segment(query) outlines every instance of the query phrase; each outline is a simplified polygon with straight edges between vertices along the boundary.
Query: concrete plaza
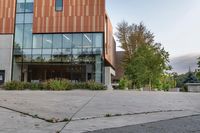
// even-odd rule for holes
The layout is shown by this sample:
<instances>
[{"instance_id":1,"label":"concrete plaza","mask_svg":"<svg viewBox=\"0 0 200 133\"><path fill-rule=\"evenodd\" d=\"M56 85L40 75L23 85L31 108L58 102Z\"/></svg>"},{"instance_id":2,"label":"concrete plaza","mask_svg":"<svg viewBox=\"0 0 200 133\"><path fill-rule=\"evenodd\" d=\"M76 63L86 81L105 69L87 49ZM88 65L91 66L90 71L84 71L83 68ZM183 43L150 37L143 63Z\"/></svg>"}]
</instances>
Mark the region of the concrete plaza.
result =
<instances>
[{"instance_id":1,"label":"concrete plaza","mask_svg":"<svg viewBox=\"0 0 200 133\"><path fill-rule=\"evenodd\" d=\"M200 114L200 94L198 93L154 92L121 91L85 91L78 90L74 91L57 92L41 91L0 91L0 132L5 133L54 133L58 132L65 133L76 133L92 131L102 129L113 128L159 121Z\"/></svg>"}]
</instances>

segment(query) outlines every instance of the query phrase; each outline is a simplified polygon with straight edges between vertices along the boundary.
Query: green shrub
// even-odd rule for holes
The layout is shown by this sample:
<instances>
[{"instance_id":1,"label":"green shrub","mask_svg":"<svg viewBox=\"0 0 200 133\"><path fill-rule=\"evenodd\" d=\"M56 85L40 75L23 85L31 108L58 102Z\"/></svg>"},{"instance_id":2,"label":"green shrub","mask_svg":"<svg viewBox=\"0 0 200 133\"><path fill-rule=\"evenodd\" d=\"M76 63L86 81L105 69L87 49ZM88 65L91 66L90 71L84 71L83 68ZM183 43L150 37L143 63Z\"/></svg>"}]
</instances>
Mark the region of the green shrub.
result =
<instances>
[{"instance_id":1,"label":"green shrub","mask_svg":"<svg viewBox=\"0 0 200 133\"><path fill-rule=\"evenodd\" d=\"M119 89L125 90L124 89L128 88L129 84L129 80L125 77L122 77L119 82Z\"/></svg>"},{"instance_id":2,"label":"green shrub","mask_svg":"<svg viewBox=\"0 0 200 133\"><path fill-rule=\"evenodd\" d=\"M43 85L40 83L29 83L29 85L27 89L34 90L42 90L43 89Z\"/></svg>"},{"instance_id":3,"label":"green shrub","mask_svg":"<svg viewBox=\"0 0 200 133\"><path fill-rule=\"evenodd\" d=\"M106 88L103 84L92 81L87 81L89 82L86 82L84 86L86 87L83 89L96 90L105 90Z\"/></svg>"},{"instance_id":4,"label":"green shrub","mask_svg":"<svg viewBox=\"0 0 200 133\"><path fill-rule=\"evenodd\" d=\"M72 85L71 84L68 80L62 79L58 79L54 80L49 80L43 83L43 89L48 90L54 90L58 91L63 90L68 90L72 89Z\"/></svg>"},{"instance_id":5,"label":"green shrub","mask_svg":"<svg viewBox=\"0 0 200 133\"><path fill-rule=\"evenodd\" d=\"M5 83L4 88L7 90L24 90L26 88L27 84L28 83L16 81L12 81L10 82Z\"/></svg>"},{"instance_id":6,"label":"green shrub","mask_svg":"<svg viewBox=\"0 0 200 133\"><path fill-rule=\"evenodd\" d=\"M64 90L79 89L97 90L105 90L106 88L103 84L97 83L93 81L84 82L76 83L71 83L70 81L63 79L58 79L54 80L53 79L46 81L42 83L31 83L25 82L13 81L5 83L4 88L4 89L9 90L23 90L27 89L34 90L47 90L60 91Z\"/></svg>"}]
</instances>

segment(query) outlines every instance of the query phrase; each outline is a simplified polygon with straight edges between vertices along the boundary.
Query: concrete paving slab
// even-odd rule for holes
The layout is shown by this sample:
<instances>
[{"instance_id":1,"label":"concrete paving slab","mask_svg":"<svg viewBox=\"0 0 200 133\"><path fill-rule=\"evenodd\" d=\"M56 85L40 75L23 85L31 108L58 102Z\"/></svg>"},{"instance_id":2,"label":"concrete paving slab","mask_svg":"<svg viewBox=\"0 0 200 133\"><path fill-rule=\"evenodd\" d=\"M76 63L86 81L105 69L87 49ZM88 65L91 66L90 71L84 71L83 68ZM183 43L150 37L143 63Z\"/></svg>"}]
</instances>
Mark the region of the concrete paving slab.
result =
<instances>
[{"instance_id":1,"label":"concrete paving slab","mask_svg":"<svg viewBox=\"0 0 200 133\"><path fill-rule=\"evenodd\" d=\"M169 112L155 113L147 114L133 115L123 116L104 118L100 118L85 120L73 121L68 124L62 132L63 133L79 133L92 131L96 130L114 128L121 127L131 125L135 125L145 123L153 122L170 119L174 118L187 116L196 114L200 114L199 113L187 111L183 111L179 112L179 111L177 112Z\"/></svg>"},{"instance_id":2,"label":"concrete paving slab","mask_svg":"<svg viewBox=\"0 0 200 133\"><path fill-rule=\"evenodd\" d=\"M31 117L18 113L4 109L1 109L0 107L0 133L56 133L58 129L60 129L63 127L64 123L53 124L37 119Z\"/></svg>"},{"instance_id":3,"label":"concrete paving slab","mask_svg":"<svg viewBox=\"0 0 200 133\"><path fill-rule=\"evenodd\" d=\"M107 91L105 92L99 92L91 102L74 117L74 119L86 118L99 117L105 116L106 114L110 114L114 115L116 114L137 113L146 112L159 111L188 110L200 112L200 94L190 93L177 93L155 92L146 92L124 91Z\"/></svg>"},{"instance_id":4,"label":"concrete paving slab","mask_svg":"<svg viewBox=\"0 0 200 133\"><path fill-rule=\"evenodd\" d=\"M31 114L31 115L36 116L34 115L47 119L57 119L62 120L66 118L70 118L73 114L95 94L95 92L89 91L72 91L64 92L60 91L60 92L39 91L0 91L0 106L6 107L9 108Z\"/></svg>"},{"instance_id":5,"label":"concrete paving slab","mask_svg":"<svg viewBox=\"0 0 200 133\"><path fill-rule=\"evenodd\" d=\"M66 126L62 132L67 133L91 131L104 128L109 128L129 125L130 123L133 124L143 123L167 119L196 114L200 114L200 94L192 93L181 93L151 92L122 91L87 91L77 90L75 91L56 92L44 91L0 91L0 109L4 109L1 107L6 107L7 114L0 114L0 118L4 120L9 116L10 111L15 113L16 117L13 121L8 119L7 124L0 124L0 129L6 133L11 132L15 130L20 133L27 132L30 128L30 132L42 132L44 133L62 129L66 124ZM73 116L72 120L68 125L67 122L61 123L55 123L53 124L42 120L34 119L30 119L31 117L27 116L21 118L16 111L20 111L31 115L36 116L47 119L57 119L62 120L66 118L70 118ZM35 125L35 121L38 121L42 123L40 128L36 128L32 125ZM15 126L19 123L17 123L18 121L21 126ZM105 117L106 116L114 116L116 117Z\"/></svg>"}]
</instances>

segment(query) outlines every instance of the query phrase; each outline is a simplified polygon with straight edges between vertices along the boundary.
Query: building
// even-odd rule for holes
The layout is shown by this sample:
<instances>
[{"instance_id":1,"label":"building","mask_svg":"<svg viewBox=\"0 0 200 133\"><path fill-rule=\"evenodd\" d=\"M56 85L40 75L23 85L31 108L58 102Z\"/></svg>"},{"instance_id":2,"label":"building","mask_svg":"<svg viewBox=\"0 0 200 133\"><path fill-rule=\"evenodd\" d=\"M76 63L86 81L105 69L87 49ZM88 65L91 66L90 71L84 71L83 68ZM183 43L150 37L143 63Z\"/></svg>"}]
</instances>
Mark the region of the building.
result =
<instances>
[{"instance_id":1,"label":"building","mask_svg":"<svg viewBox=\"0 0 200 133\"><path fill-rule=\"evenodd\" d=\"M112 76L112 82L114 83L118 83L120 80L124 75L123 61L125 52L123 51L116 51L116 60L117 58L115 67L116 69L115 68L116 73L115 76Z\"/></svg>"},{"instance_id":2,"label":"building","mask_svg":"<svg viewBox=\"0 0 200 133\"><path fill-rule=\"evenodd\" d=\"M188 88L188 92L193 92L196 93L194 92L198 93L196 92L200 93L200 83L186 83L186 85Z\"/></svg>"},{"instance_id":3,"label":"building","mask_svg":"<svg viewBox=\"0 0 200 133\"><path fill-rule=\"evenodd\" d=\"M2 83L12 80L34 82L44 81L49 79L60 78L68 79L74 82L84 82L89 80L93 80L97 82L104 83L109 86L111 83L111 75L115 75L115 41L113 37L112 25L106 12L105 5L105 0L0 0L0 82Z\"/></svg>"}]
</instances>

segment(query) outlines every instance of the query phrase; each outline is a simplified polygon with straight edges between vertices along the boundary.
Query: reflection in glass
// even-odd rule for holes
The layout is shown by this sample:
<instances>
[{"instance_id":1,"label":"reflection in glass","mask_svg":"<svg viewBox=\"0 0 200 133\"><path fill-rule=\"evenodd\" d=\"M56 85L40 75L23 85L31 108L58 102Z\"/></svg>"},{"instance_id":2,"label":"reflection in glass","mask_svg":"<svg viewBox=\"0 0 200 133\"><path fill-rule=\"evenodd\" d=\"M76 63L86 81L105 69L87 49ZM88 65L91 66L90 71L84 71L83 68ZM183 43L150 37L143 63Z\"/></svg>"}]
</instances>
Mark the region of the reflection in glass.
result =
<instances>
[{"instance_id":1,"label":"reflection in glass","mask_svg":"<svg viewBox=\"0 0 200 133\"><path fill-rule=\"evenodd\" d=\"M23 51L21 49L17 48L15 48L14 51L14 55L22 55L23 53Z\"/></svg>"},{"instance_id":2,"label":"reflection in glass","mask_svg":"<svg viewBox=\"0 0 200 133\"><path fill-rule=\"evenodd\" d=\"M55 7L56 11L62 11L63 9L63 0L56 0Z\"/></svg>"},{"instance_id":3,"label":"reflection in glass","mask_svg":"<svg viewBox=\"0 0 200 133\"><path fill-rule=\"evenodd\" d=\"M33 13L26 13L25 16L25 22L23 23L33 23Z\"/></svg>"},{"instance_id":4,"label":"reflection in glass","mask_svg":"<svg viewBox=\"0 0 200 133\"><path fill-rule=\"evenodd\" d=\"M31 53L31 49L23 49L23 55L30 55Z\"/></svg>"},{"instance_id":5,"label":"reflection in glass","mask_svg":"<svg viewBox=\"0 0 200 133\"><path fill-rule=\"evenodd\" d=\"M22 48L23 38L23 28L24 28L22 24L16 24L15 33L15 48Z\"/></svg>"},{"instance_id":6,"label":"reflection in glass","mask_svg":"<svg viewBox=\"0 0 200 133\"><path fill-rule=\"evenodd\" d=\"M73 55L72 59L72 63L75 63L83 61L82 60L82 59L81 55Z\"/></svg>"},{"instance_id":7,"label":"reflection in glass","mask_svg":"<svg viewBox=\"0 0 200 133\"><path fill-rule=\"evenodd\" d=\"M22 55L15 55L14 58L17 63L21 63L22 61Z\"/></svg>"},{"instance_id":8,"label":"reflection in glass","mask_svg":"<svg viewBox=\"0 0 200 133\"><path fill-rule=\"evenodd\" d=\"M42 62L51 62L51 55L43 55L42 58Z\"/></svg>"},{"instance_id":9,"label":"reflection in glass","mask_svg":"<svg viewBox=\"0 0 200 133\"><path fill-rule=\"evenodd\" d=\"M30 53L28 56L28 53L27 55L23 55L23 62L31 62L31 57L32 57Z\"/></svg>"},{"instance_id":10,"label":"reflection in glass","mask_svg":"<svg viewBox=\"0 0 200 133\"><path fill-rule=\"evenodd\" d=\"M92 48L92 42L93 38L92 40L92 34L90 33L86 33L88 34L83 34L83 48Z\"/></svg>"},{"instance_id":11,"label":"reflection in glass","mask_svg":"<svg viewBox=\"0 0 200 133\"><path fill-rule=\"evenodd\" d=\"M62 56L60 55L52 55L52 62L61 62Z\"/></svg>"},{"instance_id":12,"label":"reflection in glass","mask_svg":"<svg viewBox=\"0 0 200 133\"><path fill-rule=\"evenodd\" d=\"M43 37L43 48L47 49L45 48L50 49L52 48L52 34L44 34Z\"/></svg>"},{"instance_id":13,"label":"reflection in glass","mask_svg":"<svg viewBox=\"0 0 200 133\"><path fill-rule=\"evenodd\" d=\"M72 44L72 34L63 34L63 48L71 48Z\"/></svg>"},{"instance_id":14,"label":"reflection in glass","mask_svg":"<svg viewBox=\"0 0 200 133\"><path fill-rule=\"evenodd\" d=\"M72 53L73 55L78 54L82 54L82 49L72 49Z\"/></svg>"},{"instance_id":15,"label":"reflection in glass","mask_svg":"<svg viewBox=\"0 0 200 133\"><path fill-rule=\"evenodd\" d=\"M24 44L23 48L32 48L32 41L33 43L32 36L32 24L25 24L24 27Z\"/></svg>"},{"instance_id":16,"label":"reflection in glass","mask_svg":"<svg viewBox=\"0 0 200 133\"><path fill-rule=\"evenodd\" d=\"M15 8L17 8L16 12L19 13L24 12L25 8L25 3L17 3L17 7Z\"/></svg>"},{"instance_id":17,"label":"reflection in glass","mask_svg":"<svg viewBox=\"0 0 200 133\"><path fill-rule=\"evenodd\" d=\"M62 48L62 35L60 34L53 34L53 48Z\"/></svg>"},{"instance_id":18,"label":"reflection in glass","mask_svg":"<svg viewBox=\"0 0 200 133\"><path fill-rule=\"evenodd\" d=\"M65 62L71 62L71 55L62 55L62 61Z\"/></svg>"},{"instance_id":19,"label":"reflection in glass","mask_svg":"<svg viewBox=\"0 0 200 133\"><path fill-rule=\"evenodd\" d=\"M26 1L25 10L25 12L33 12L33 2L30 2Z\"/></svg>"},{"instance_id":20,"label":"reflection in glass","mask_svg":"<svg viewBox=\"0 0 200 133\"><path fill-rule=\"evenodd\" d=\"M94 47L103 47L103 34L101 33L94 33L93 35L93 39Z\"/></svg>"},{"instance_id":21,"label":"reflection in glass","mask_svg":"<svg viewBox=\"0 0 200 133\"><path fill-rule=\"evenodd\" d=\"M101 83L101 78L102 72L101 74L102 63L101 56L97 55L95 58L95 81Z\"/></svg>"},{"instance_id":22,"label":"reflection in glass","mask_svg":"<svg viewBox=\"0 0 200 133\"><path fill-rule=\"evenodd\" d=\"M24 14L17 14L16 17L16 24L23 24L24 22Z\"/></svg>"},{"instance_id":23,"label":"reflection in glass","mask_svg":"<svg viewBox=\"0 0 200 133\"><path fill-rule=\"evenodd\" d=\"M33 48L42 48L42 35L34 35L33 38Z\"/></svg>"},{"instance_id":24,"label":"reflection in glass","mask_svg":"<svg viewBox=\"0 0 200 133\"><path fill-rule=\"evenodd\" d=\"M82 38L83 34L73 34L73 48L82 48L82 41L83 39Z\"/></svg>"},{"instance_id":25,"label":"reflection in glass","mask_svg":"<svg viewBox=\"0 0 200 133\"><path fill-rule=\"evenodd\" d=\"M92 54L92 48L84 48L82 52L82 54Z\"/></svg>"},{"instance_id":26,"label":"reflection in glass","mask_svg":"<svg viewBox=\"0 0 200 133\"><path fill-rule=\"evenodd\" d=\"M65 55L67 55L71 54L71 49L63 49L62 53Z\"/></svg>"},{"instance_id":27,"label":"reflection in glass","mask_svg":"<svg viewBox=\"0 0 200 133\"><path fill-rule=\"evenodd\" d=\"M41 55L41 53L42 49L33 49L32 52L33 55Z\"/></svg>"},{"instance_id":28,"label":"reflection in glass","mask_svg":"<svg viewBox=\"0 0 200 133\"><path fill-rule=\"evenodd\" d=\"M93 54L97 54L95 55L100 54L101 56L102 52L102 48L93 48Z\"/></svg>"},{"instance_id":29,"label":"reflection in glass","mask_svg":"<svg viewBox=\"0 0 200 133\"><path fill-rule=\"evenodd\" d=\"M61 55L62 53L62 49L53 49L52 54L55 55Z\"/></svg>"},{"instance_id":30,"label":"reflection in glass","mask_svg":"<svg viewBox=\"0 0 200 133\"><path fill-rule=\"evenodd\" d=\"M41 62L42 60L42 59L41 55L33 55L32 58L32 62Z\"/></svg>"},{"instance_id":31,"label":"reflection in glass","mask_svg":"<svg viewBox=\"0 0 200 133\"><path fill-rule=\"evenodd\" d=\"M42 52L43 55L49 55L47 54L51 55L51 53L52 49L43 49Z\"/></svg>"}]
</instances>

